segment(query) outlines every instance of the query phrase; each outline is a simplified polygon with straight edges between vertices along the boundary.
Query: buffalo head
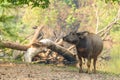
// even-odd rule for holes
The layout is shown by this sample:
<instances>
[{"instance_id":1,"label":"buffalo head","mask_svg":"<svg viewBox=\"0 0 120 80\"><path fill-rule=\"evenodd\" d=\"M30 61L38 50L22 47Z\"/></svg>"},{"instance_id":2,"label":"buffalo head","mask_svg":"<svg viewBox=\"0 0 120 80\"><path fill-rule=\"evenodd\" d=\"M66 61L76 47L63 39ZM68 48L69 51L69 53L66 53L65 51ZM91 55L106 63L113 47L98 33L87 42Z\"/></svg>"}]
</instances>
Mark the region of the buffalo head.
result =
<instances>
[{"instance_id":1,"label":"buffalo head","mask_svg":"<svg viewBox=\"0 0 120 80\"><path fill-rule=\"evenodd\" d=\"M67 42L72 44L76 44L79 43L80 40L84 40L89 32L88 31L84 31L82 32L78 32L80 33L75 32L71 32L67 35L64 37L63 36L63 40Z\"/></svg>"}]
</instances>

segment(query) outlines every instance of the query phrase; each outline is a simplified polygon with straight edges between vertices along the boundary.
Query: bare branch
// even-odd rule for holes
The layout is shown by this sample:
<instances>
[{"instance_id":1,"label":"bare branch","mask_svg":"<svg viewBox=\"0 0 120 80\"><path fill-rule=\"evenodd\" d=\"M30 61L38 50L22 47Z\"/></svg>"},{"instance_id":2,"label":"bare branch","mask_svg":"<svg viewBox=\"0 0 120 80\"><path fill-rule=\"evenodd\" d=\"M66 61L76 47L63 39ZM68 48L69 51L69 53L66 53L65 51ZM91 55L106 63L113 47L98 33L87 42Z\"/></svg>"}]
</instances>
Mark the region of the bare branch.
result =
<instances>
[{"instance_id":1,"label":"bare branch","mask_svg":"<svg viewBox=\"0 0 120 80\"><path fill-rule=\"evenodd\" d=\"M71 50L71 49L75 48L75 45L70 46L67 50Z\"/></svg>"},{"instance_id":2,"label":"bare branch","mask_svg":"<svg viewBox=\"0 0 120 80\"><path fill-rule=\"evenodd\" d=\"M96 34L98 32L99 24L99 17L98 12L98 8L96 4L93 4L93 8L95 12L96 20Z\"/></svg>"},{"instance_id":3,"label":"bare branch","mask_svg":"<svg viewBox=\"0 0 120 80\"><path fill-rule=\"evenodd\" d=\"M104 38L102 39L104 40L106 36L107 36L109 32L113 27L116 23L117 24L120 19L120 8L119 6L118 12L115 19L106 26L106 27L96 33L99 35Z\"/></svg>"},{"instance_id":4,"label":"bare branch","mask_svg":"<svg viewBox=\"0 0 120 80\"><path fill-rule=\"evenodd\" d=\"M36 41L40 33L43 28L43 26L39 27L38 27L30 43L30 45Z\"/></svg>"}]
</instances>

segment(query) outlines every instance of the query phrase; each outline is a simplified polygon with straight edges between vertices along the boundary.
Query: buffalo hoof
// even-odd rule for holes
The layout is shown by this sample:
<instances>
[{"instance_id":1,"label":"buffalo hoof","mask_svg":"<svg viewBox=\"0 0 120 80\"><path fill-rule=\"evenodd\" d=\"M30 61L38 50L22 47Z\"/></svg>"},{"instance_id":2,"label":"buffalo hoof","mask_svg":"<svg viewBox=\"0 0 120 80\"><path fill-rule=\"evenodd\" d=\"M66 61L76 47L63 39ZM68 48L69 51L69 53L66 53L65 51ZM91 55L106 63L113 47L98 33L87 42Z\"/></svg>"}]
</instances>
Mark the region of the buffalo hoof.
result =
<instances>
[{"instance_id":1,"label":"buffalo hoof","mask_svg":"<svg viewBox=\"0 0 120 80\"><path fill-rule=\"evenodd\" d=\"M87 70L86 73L90 74L91 73L90 70Z\"/></svg>"},{"instance_id":2,"label":"buffalo hoof","mask_svg":"<svg viewBox=\"0 0 120 80\"><path fill-rule=\"evenodd\" d=\"M79 70L79 73L83 73L83 70Z\"/></svg>"},{"instance_id":3,"label":"buffalo hoof","mask_svg":"<svg viewBox=\"0 0 120 80\"><path fill-rule=\"evenodd\" d=\"M93 70L93 73L96 74L96 70Z\"/></svg>"}]
</instances>

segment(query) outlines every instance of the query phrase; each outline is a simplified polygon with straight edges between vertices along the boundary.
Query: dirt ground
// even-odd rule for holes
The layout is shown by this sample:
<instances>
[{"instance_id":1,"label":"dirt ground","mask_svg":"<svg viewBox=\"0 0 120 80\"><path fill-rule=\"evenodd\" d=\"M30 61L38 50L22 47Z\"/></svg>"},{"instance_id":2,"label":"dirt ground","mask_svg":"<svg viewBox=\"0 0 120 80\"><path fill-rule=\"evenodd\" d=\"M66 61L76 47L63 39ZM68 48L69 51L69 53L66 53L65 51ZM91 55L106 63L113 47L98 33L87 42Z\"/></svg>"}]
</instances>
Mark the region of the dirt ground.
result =
<instances>
[{"instance_id":1,"label":"dirt ground","mask_svg":"<svg viewBox=\"0 0 120 80\"><path fill-rule=\"evenodd\" d=\"M102 73L92 74L94 73L89 74L85 73L78 73L78 68L74 68L66 66L64 67L58 67L54 65L36 64L28 64L18 63L20 64L16 63L18 64L12 63L0 63L0 80L120 80L120 75L113 75Z\"/></svg>"}]
</instances>

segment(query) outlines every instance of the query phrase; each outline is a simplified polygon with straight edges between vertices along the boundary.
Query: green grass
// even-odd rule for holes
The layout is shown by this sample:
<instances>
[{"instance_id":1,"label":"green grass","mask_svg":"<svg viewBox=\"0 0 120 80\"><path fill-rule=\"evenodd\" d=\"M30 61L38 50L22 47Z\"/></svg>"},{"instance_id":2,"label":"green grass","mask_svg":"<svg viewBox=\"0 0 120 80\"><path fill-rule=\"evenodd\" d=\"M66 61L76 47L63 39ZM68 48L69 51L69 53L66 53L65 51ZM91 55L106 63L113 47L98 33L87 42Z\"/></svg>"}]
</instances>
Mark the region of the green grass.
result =
<instances>
[{"instance_id":1,"label":"green grass","mask_svg":"<svg viewBox=\"0 0 120 80\"><path fill-rule=\"evenodd\" d=\"M107 72L113 74L111 73L116 74L120 74L120 45L113 45L113 47L110 54L111 58L111 59L108 63L107 61L103 68L103 71Z\"/></svg>"}]
</instances>

